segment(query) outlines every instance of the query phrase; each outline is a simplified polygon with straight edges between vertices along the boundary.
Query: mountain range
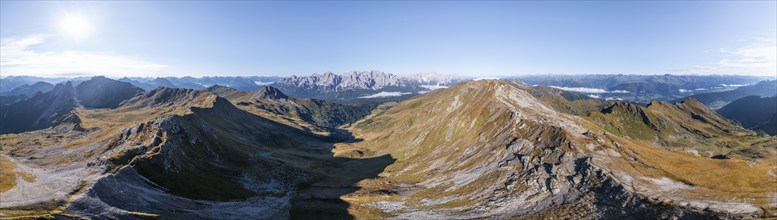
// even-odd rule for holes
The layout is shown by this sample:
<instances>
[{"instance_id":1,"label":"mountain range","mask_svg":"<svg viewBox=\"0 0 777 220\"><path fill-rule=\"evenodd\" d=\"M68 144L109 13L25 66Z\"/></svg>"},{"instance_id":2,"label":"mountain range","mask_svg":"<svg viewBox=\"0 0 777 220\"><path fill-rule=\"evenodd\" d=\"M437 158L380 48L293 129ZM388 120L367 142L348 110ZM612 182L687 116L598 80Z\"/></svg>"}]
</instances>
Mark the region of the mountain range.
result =
<instances>
[{"instance_id":1,"label":"mountain range","mask_svg":"<svg viewBox=\"0 0 777 220\"><path fill-rule=\"evenodd\" d=\"M322 74L316 74L301 77L295 76L282 79L271 85L290 95L297 97L314 98L334 100L351 100L359 98L374 98L400 96L404 96L408 97L417 94L429 91L433 89L446 87L456 83L468 80L467 78L443 75L434 73L430 74L420 74L407 77L400 77L389 73L374 71L349 72L339 75L329 72Z\"/></svg>"},{"instance_id":2,"label":"mountain range","mask_svg":"<svg viewBox=\"0 0 777 220\"><path fill-rule=\"evenodd\" d=\"M186 76L188 77L158 77L154 78L144 77L128 77L120 78L119 81L128 82L143 89L148 90L158 87L179 88L200 89L215 85L219 85L228 86L236 89L248 91L254 91L265 85L273 83L280 79L280 77L272 76L258 76L236 77L223 77L219 76L215 77L202 77L198 78Z\"/></svg>"},{"instance_id":3,"label":"mountain range","mask_svg":"<svg viewBox=\"0 0 777 220\"><path fill-rule=\"evenodd\" d=\"M742 86L754 84L761 81L775 78L771 77L735 76L717 75L672 75L668 74L662 75L552 75L529 75L510 78L518 79L532 85L552 86L561 89L585 93L597 98L619 100L625 100L642 103L648 103L653 100L670 101L701 93L727 91Z\"/></svg>"},{"instance_id":4,"label":"mountain range","mask_svg":"<svg viewBox=\"0 0 777 220\"><path fill-rule=\"evenodd\" d=\"M273 84L251 92L220 85L196 89L161 87L145 90L128 83L96 76L77 85L71 82L59 83L49 93L38 92L31 98L3 107L0 147L0 213L6 217L48 218L135 218L362 219L540 218L605 219L667 218L700 219L761 218L777 217L777 183L774 179L777 159L777 137L756 133L722 116L693 97L674 103L655 100L647 104L594 98L584 94L512 80L472 80L418 94L405 100L374 105L354 105L296 96ZM410 81L377 71L289 80L312 90L361 91L420 87L431 82Z\"/></svg>"},{"instance_id":5,"label":"mountain range","mask_svg":"<svg viewBox=\"0 0 777 220\"><path fill-rule=\"evenodd\" d=\"M271 86L267 86L255 92L246 92L223 86L213 86L200 90L218 95L227 99L239 108L267 118L272 118L287 125L309 131L326 132L332 132L334 128L354 122L370 112L372 106L366 105L358 105L358 106L335 103L324 100L291 98L279 90Z\"/></svg>"},{"instance_id":6,"label":"mountain range","mask_svg":"<svg viewBox=\"0 0 777 220\"><path fill-rule=\"evenodd\" d=\"M766 81L762 81L752 85L739 87L733 90L717 92L703 93L689 96L698 100L713 109L718 109L738 99L750 96L757 96L768 97L777 95L777 80L770 80ZM674 102L680 101L679 98L678 100L674 100Z\"/></svg>"},{"instance_id":7,"label":"mountain range","mask_svg":"<svg viewBox=\"0 0 777 220\"><path fill-rule=\"evenodd\" d=\"M56 85L51 91L44 93L39 92L30 98L0 108L0 134L11 133L16 133L47 128L53 125L69 121L78 121L78 118L73 114L73 110L78 106L75 89L71 83L67 82Z\"/></svg>"}]
</instances>

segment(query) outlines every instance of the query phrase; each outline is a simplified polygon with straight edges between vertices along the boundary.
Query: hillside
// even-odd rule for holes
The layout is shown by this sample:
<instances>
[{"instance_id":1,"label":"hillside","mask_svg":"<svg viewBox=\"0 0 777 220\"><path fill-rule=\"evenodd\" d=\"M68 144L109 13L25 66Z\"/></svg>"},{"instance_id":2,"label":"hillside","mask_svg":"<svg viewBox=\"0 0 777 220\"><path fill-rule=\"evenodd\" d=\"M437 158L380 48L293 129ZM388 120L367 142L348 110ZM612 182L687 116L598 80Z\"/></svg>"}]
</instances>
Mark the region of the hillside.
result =
<instances>
[{"instance_id":1,"label":"hillside","mask_svg":"<svg viewBox=\"0 0 777 220\"><path fill-rule=\"evenodd\" d=\"M75 86L69 81L58 84L50 91L45 93L39 92L30 98L11 96L4 96L1 100L3 105L0 109L0 115L2 122L0 126L0 134L11 133L18 133L48 128L59 124L65 121L75 122L79 120L78 116L72 113L79 107L94 108L116 108L119 103L132 97L143 90L127 83L100 77L94 77Z\"/></svg>"},{"instance_id":2,"label":"hillside","mask_svg":"<svg viewBox=\"0 0 777 220\"><path fill-rule=\"evenodd\" d=\"M7 216L23 215L32 216L78 216L98 218L137 218L158 216L194 218L219 218L225 216L248 218L285 218L289 216L290 202L295 190L312 181L331 179L348 185L375 172L365 168L378 164L385 164L385 160L363 160L357 172L335 164L354 163L352 159L332 158L327 152L333 147L326 138L272 121L238 109L227 100L210 93L184 89L158 88L136 96L114 109L78 109L80 130L52 128L15 135L0 136L1 161L4 167L0 176L2 202L0 212ZM36 149L29 149L30 143L36 143Z\"/></svg>"},{"instance_id":3,"label":"hillside","mask_svg":"<svg viewBox=\"0 0 777 220\"><path fill-rule=\"evenodd\" d=\"M480 80L458 84L450 88L431 91L402 102L382 105L360 120L342 127L339 133L326 135L311 129L316 121L306 121L290 107L316 106L330 111L338 104L292 98L271 87L252 93L214 85L204 91L161 87L138 94L114 108L89 109L76 106L71 114L80 120L65 121L53 127L19 134L0 135L0 198L0 211L4 216L119 218L239 218L258 219L363 218L436 219L459 218L565 218L590 219L627 218L744 218L777 216L777 204L773 200L777 183L772 175L777 159L777 137L761 136L737 126L692 99L676 104L657 102L644 106L626 102L610 102L552 88L531 86L515 81ZM336 137L351 132L354 137Z\"/></svg>"},{"instance_id":4,"label":"hillside","mask_svg":"<svg viewBox=\"0 0 777 220\"><path fill-rule=\"evenodd\" d=\"M761 131L773 135L777 135L777 96L768 97L748 96L734 101L723 107L717 110L719 114L729 119L735 120L745 128L757 131Z\"/></svg>"},{"instance_id":5,"label":"hillside","mask_svg":"<svg viewBox=\"0 0 777 220\"><path fill-rule=\"evenodd\" d=\"M708 129L698 132L724 135L732 141L743 141L754 146L740 146L740 150L754 149L763 153L755 156L739 155L740 159L718 160L674 150L639 137L630 137L599 127L615 121L599 121L560 112L532 95L531 87L520 83L497 81L476 81L419 96L355 124L352 128L356 137L365 141L339 145L334 154L355 157L389 154L397 160L380 174L380 178L359 182L363 189L342 198L355 207L348 209L357 217L375 216L406 218L450 218L454 216L465 218L532 216L540 218L562 217L583 218L717 218L730 215L737 216L762 215L760 206L773 211L776 204L771 199L777 186L769 172L775 159L775 138L765 138L747 134L728 134L725 125L713 115L700 115L694 119L676 118L678 112L688 115L712 111L693 101L675 106L658 103L651 107L639 107L627 104L618 104L605 112L635 112L633 119L641 119L640 110L647 108L650 116L658 119L657 123L679 124L694 120L693 127ZM723 151L725 147L690 138L688 147L698 151L713 149ZM664 130L668 136L686 136L687 130ZM663 114L660 109L672 109Z\"/></svg>"},{"instance_id":6,"label":"hillside","mask_svg":"<svg viewBox=\"0 0 777 220\"><path fill-rule=\"evenodd\" d=\"M271 86L267 86L255 92L247 92L221 86L214 86L202 90L210 92L226 98L242 109L267 118L296 127L305 128L314 131L326 131L339 126L353 122L368 114L371 109L368 105L352 105L340 104L318 99L303 99L291 98L279 90Z\"/></svg>"}]
</instances>

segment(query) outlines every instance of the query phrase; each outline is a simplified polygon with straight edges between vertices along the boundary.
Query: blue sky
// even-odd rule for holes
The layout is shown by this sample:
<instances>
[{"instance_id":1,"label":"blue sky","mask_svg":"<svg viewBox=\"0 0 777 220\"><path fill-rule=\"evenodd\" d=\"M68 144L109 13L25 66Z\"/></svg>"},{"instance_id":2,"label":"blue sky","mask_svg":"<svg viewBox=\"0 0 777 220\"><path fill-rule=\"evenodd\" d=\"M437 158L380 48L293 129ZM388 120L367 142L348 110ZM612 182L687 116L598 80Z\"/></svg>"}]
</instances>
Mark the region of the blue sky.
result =
<instances>
[{"instance_id":1,"label":"blue sky","mask_svg":"<svg viewBox=\"0 0 777 220\"><path fill-rule=\"evenodd\" d=\"M379 70L400 74L434 72L482 77L553 73L558 74L716 74L777 75L777 2L673 2L669 1L649 2L447 2L441 1L419 2L247 2L168 1L162 2L44 2L1 1L0 6L0 75L68 76L73 75L143 76L180 75L304 75L329 71L337 73L355 70Z\"/></svg>"}]
</instances>

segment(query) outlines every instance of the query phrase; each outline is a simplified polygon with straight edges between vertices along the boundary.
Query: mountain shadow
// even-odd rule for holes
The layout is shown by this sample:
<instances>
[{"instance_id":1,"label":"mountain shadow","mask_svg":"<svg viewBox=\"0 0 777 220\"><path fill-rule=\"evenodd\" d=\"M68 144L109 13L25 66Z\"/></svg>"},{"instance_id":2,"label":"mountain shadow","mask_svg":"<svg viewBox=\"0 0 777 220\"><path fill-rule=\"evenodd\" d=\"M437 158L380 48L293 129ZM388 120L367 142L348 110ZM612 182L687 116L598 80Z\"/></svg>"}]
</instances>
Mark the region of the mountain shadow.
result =
<instances>
[{"instance_id":1,"label":"mountain shadow","mask_svg":"<svg viewBox=\"0 0 777 220\"><path fill-rule=\"evenodd\" d=\"M101 140L90 140L74 145L73 149L101 152L110 152L101 163L110 175L100 177L93 185L87 184L83 187L85 196L72 201L66 209L68 213L92 218L129 218L135 213L149 213L163 218L204 219L219 219L228 216L240 216L247 219L284 219L290 217L290 210L294 210L295 216L330 216L337 219L352 218L348 213L349 204L338 197L358 190L357 182L374 177L394 161L388 156L369 158L348 158L335 156L334 149L342 140L353 141L353 137L344 130L341 138L312 133L239 109L227 100L213 94L187 89L158 88L138 95L124 102L116 109L85 110L81 112L85 121L108 126L119 125L123 128ZM251 208L258 211L238 213L238 206Z\"/></svg>"},{"instance_id":2,"label":"mountain shadow","mask_svg":"<svg viewBox=\"0 0 777 220\"><path fill-rule=\"evenodd\" d=\"M340 158L333 158L341 169L333 173L340 173L341 177L332 176L331 179L324 179L319 182L303 186L299 190L297 195L292 200L290 214L291 219L355 219L355 217L349 213L350 204L340 197L358 191L362 188L357 186L358 182L365 179L378 178L378 174L384 171L387 166L393 164L396 160L389 155L382 156L362 159Z\"/></svg>"},{"instance_id":3,"label":"mountain shadow","mask_svg":"<svg viewBox=\"0 0 777 220\"><path fill-rule=\"evenodd\" d=\"M740 123L745 128L757 131L761 131L771 135L777 135L777 96L768 97L748 96L734 101L718 110L716 111L726 118L734 120Z\"/></svg>"}]
</instances>

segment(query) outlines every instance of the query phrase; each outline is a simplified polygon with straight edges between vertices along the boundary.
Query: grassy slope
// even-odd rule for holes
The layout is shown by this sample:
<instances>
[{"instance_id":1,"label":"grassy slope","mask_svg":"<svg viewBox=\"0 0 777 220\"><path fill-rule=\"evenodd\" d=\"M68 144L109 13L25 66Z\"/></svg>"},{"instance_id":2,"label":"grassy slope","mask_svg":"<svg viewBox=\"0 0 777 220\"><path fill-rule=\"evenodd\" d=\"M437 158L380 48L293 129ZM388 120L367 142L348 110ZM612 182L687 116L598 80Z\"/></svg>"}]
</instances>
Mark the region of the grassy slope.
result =
<instances>
[{"instance_id":1,"label":"grassy slope","mask_svg":"<svg viewBox=\"0 0 777 220\"><path fill-rule=\"evenodd\" d=\"M80 124L82 130L54 128L25 133L0 136L0 152L19 158L29 158L24 161L48 169L79 163L107 160L110 167L109 172L115 172L121 169L132 168L177 195L192 198L211 200L225 200L242 199L257 195L256 191L246 189L237 181L244 173L268 181L272 178L286 181L292 188L305 181L315 180L333 186L352 186L355 182L378 172L392 160L384 158L373 160L356 160L345 158L332 158L331 151L333 144L324 137L243 111L213 94L179 89L159 89L142 94L126 102L117 109L78 109L77 114L83 119ZM60 205L47 209L5 209L0 212L13 216L19 216L36 214L45 215ZM14 176L3 169L2 184L15 180ZM3 161L3 167L14 165ZM64 150L65 153L44 153ZM28 146L41 146L34 149Z\"/></svg>"},{"instance_id":2,"label":"grassy slope","mask_svg":"<svg viewBox=\"0 0 777 220\"><path fill-rule=\"evenodd\" d=\"M698 200L747 201L769 207L769 193L775 193L777 182L767 173L775 167L774 138L754 136L750 133L719 119L717 115L700 105L691 102L672 105L665 103L654 103L650 107L632 106L622 106L612 114L593 112L588 117L578 118L578 123L596 134L605 134L605 139L618 142L618 145L604 144L603 148L609 148L628 156L608 160L609 169L628 173L635 177L656 178L667 177L696 187L686 195L677 195L684 200ZM351 130L365 142L338 146L342 151L358 149L368 151L367 155L389 154L398 160L383 172L382 179L363 181L362 184L373 191L392 188L404 183L411 184L442 175L449 175L465 169L475 160L461 160L471 154L472 147L485 151L504 144L502 128L516 128L517 133L512 135L520 137L533 129L520 125L510 120L510 111L494 101L492 88L505 82L472 82L446 90L433 92L410 99L355 124ZM499 178L500 172L485 173L483 180L474 181L470 187L464 187L454 191L439 191L450 186L425 188L406 198L394 195L374 195L367 190L359 194L352 194L348 200L355 205L354 212L365 209L361 205L376 201L404 201L412 205L424 199L438 199L457 194L469 194L484 188L478 184L490 184L485 180ZM741 159L716 160L667 149L656 139L681 136L687 140L684 146L716 152L746 151L750 148L760 152L756 158L741 155ZM548 95L547 91L530 91L558 111L583 115L582 109L595 109L604 105L600 102L582 99L572 101L558 96ZM477 201L458 200L445 203L446 207L466 207ZM654 122L658 132L649 126L635 110L645 111L649 122ZM533 136L541 139L558 137L558 134L549 133L545 135ZM580 148L587 142L575 139L572 144ZM364 217L374 214L376 210L369 208ZM463 106L451 112L446 111L452 106ZM647 181L637 180L636 184L649 185ZM550 128L539 126L534 128L541 130ZM694 120L691 114L701 115ZM731 143L737 144L734 148L728 148ZM685 126L680 130L672 126ZM714 138L702 138L705 134ZM490 151L495 155L500 151ZM485 157L478 160L489 160Z\"/></svg>"}]
</instances>

